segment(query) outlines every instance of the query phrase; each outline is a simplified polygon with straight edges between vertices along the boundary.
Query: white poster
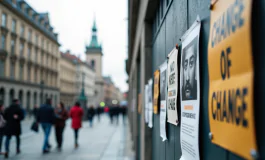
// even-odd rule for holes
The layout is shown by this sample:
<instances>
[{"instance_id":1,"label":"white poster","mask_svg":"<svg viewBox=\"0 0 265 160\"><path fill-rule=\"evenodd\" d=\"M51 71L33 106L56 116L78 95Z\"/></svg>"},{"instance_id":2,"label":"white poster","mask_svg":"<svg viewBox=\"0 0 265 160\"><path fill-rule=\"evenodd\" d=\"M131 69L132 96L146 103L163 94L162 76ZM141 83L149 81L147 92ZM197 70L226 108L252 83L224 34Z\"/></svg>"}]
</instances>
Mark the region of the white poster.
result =
<instances>
[{"instance_id":1,"label":"white poster","mask_svg":"<svg viewBox=\"0 0 265 160\"><path fill-rule=\"evenodd\" d=\"M149 87L148 88L148 108L149 112L148 119L149 117L148 123L148 125L151 129L153 126L153 101L152 99L153 95L152 93L153 81L151 78L148 82Z\"/></svg>"},{"instance_id":2,"label":"white poster","mask_svg":"<svg viewBox=\"0 0 265 160\"><path fill-rule=\"evenodd\" d=\"M167 108L166 104L167 88L167 61L165 61L160 67L160 136L162 137L162 141L163 141L167 140L166 131L166 112Z\"/></svg>"},{"instance_id":3,"label":"white poster","mask_svg":"<svg viewBox=\"0 0 265 160\"><path fill-rule=\"evenodd\" d=\"M181 39L182 43L181 62L180 79L180 83L181 113L181 134L180 132L182 155L181 160L200 160L199 151L199 140L198 142L199 134L199 122L200 100L200 90L199 59L199 36L201 23L198 17L197 19L190 28L183 36Z\"/></svg>"},{"instance_id":4,"label":"white poster","mask_svg":"<svg viewBox=\"0 0 265 160\"><path fill-rule=\"evenodd\" d=\"M170 124L178 125L178 121L177 102L178 84L178 50L174 48L170 53L168 56L168 60L167 73L168 77L167 80L168 88L167 107L167 112L168 118L167 122L172 123Z\"/></svg>"},{"instance_id":5,"label":"white poster","mask_svg":"<svg viewBox=\"0 0 265 160\"><path fill-rule=\"evenodd\" d=\"M148 97L149 97L148 94L148 90L149 86L147 83L145 86L145 122L148 123L149 119L149 106Z\"/></svg>"}]
</instances>

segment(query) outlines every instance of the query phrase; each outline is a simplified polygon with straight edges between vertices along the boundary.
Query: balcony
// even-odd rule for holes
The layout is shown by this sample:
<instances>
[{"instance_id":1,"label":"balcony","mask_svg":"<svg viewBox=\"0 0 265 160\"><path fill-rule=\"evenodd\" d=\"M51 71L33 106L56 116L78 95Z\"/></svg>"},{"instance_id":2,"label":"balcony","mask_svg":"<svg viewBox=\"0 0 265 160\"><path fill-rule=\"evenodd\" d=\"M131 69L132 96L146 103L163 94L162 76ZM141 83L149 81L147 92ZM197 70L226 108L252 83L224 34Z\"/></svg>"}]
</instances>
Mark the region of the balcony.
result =
<instances>
[{"instance_id":1,"label":"balcony","mask_svg":"<svg viewBox=\"0 0 265 160\"><path fill-rule=\"evenodd\" d=\"M7 56L8 53L7 52L5 49L0 49L0 58L1 60L5 60Z\"/></svg>"},{"instance_id":2,"label":"balcony","mask_svg":"<svg viewBox=\"0 0 265 160\"><path fill-rule=\"evenodd\" d=\"M25 58L22 54L20 57L19 55L19 60L21 64L24 64L26 59Z\"/></svg>"},{"instance_id":3,"label":"balcony","mask_svg":"<svg viewBox=\"0 0 265 160\"><path fill-rule=\"evenodd\" d=\"M10 54L10 59L12 63L15 63L17 59L17 55L16 54L12 54L11 56Z\"/></svg>"}]
</instances>

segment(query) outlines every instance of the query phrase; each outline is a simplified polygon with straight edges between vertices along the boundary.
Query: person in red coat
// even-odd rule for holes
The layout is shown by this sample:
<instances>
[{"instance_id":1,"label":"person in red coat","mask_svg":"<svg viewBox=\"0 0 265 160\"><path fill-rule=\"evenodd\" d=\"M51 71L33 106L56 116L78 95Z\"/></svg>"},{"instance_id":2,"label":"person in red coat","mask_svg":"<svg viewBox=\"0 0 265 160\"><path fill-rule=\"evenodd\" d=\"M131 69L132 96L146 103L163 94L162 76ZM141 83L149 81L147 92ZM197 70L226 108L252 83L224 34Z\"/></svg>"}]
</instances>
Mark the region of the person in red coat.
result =
<instances>
[{"instance_id":1,"label":"person in red coat","mask_svg":"<svg viewBox=\"0 0 265 160\"><path fill-rule=\"evenodd\" d=\"M72 127L74 131L75 141L75 148L79 147L78 146L78 132L79 130L82 126L82 122L83 110L80 106L80 104L81 103L77 102L76 101L75 106L72 107L70 111L70 116L72 119Z\"/></svg>"}]
</instances>

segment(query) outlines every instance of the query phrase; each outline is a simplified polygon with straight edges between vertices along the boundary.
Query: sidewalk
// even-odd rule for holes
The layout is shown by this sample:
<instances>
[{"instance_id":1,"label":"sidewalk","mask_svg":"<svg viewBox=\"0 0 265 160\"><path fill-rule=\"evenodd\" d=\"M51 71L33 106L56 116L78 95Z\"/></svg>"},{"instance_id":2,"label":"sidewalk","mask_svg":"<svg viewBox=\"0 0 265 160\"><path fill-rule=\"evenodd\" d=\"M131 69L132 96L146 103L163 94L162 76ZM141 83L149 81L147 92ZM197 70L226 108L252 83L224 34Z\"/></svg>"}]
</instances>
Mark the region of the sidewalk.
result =
<instances>
[{"instance_id":1,"label":"sidewalk","mask_svg":"<svg viewBox=\"0 0 265 160\"><path fill-rule=\"evenodd\" d=\"M19 155L15 155L15 145L14 140L11 144L10 153L10 160L70 160L133 160L133 152L129 151L131 150L129 137L128 125L123 125L120 118L120 125L111 125L107 116L102 115L100 123L98 121L96 116L94 126L93 128L88 127L88 123L86 122L83 123L83 127L80 131L79 140L80 147L78 149L74 149L74 145L73 132L70 126L70 121L68 121L65 129L64 136L64 140L63 149L60 153L56 149L56 145L54 133L54 128L52 131L50 138L50 142L52 146L51 154L43 155L42 150L43 134L41 129L39 134L32 134L31 132L27 132L22 135L21 145L21 149L22 153ZM29 135L31 136L24 136Z\"/></svg>"}]
</instances>

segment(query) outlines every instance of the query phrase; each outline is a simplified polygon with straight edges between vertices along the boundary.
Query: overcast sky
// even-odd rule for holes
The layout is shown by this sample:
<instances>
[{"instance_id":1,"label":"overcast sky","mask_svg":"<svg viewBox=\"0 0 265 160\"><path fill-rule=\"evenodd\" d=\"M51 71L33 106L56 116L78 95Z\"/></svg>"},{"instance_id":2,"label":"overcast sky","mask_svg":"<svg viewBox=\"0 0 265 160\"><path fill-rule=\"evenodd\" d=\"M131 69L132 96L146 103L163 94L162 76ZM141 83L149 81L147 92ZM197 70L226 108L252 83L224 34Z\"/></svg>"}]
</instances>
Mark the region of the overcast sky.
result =
<instances>
[{"instance_id":1,"label":"overcast sky","mask_svg":"<svg viewBox=\"0 0 265 160\"><path fill-rule=\"evenodd\" d=\"M125 60L127 56L127 0L52 0L25 0L38 12L49 12L50 24L54 27L54 31L59 33L59 41L62 45L60 50L64 52L68 49L73 53L81 56L84 60L85 44L89 44L91 37L91 30L94 17L96 18L96 22L98 29L99 42L101 42L103 46L103 76L111 75L115 84L123 91L126 91L128 88L126 83L127 77L125 70Z\"/></svg>"}]
</instances>

